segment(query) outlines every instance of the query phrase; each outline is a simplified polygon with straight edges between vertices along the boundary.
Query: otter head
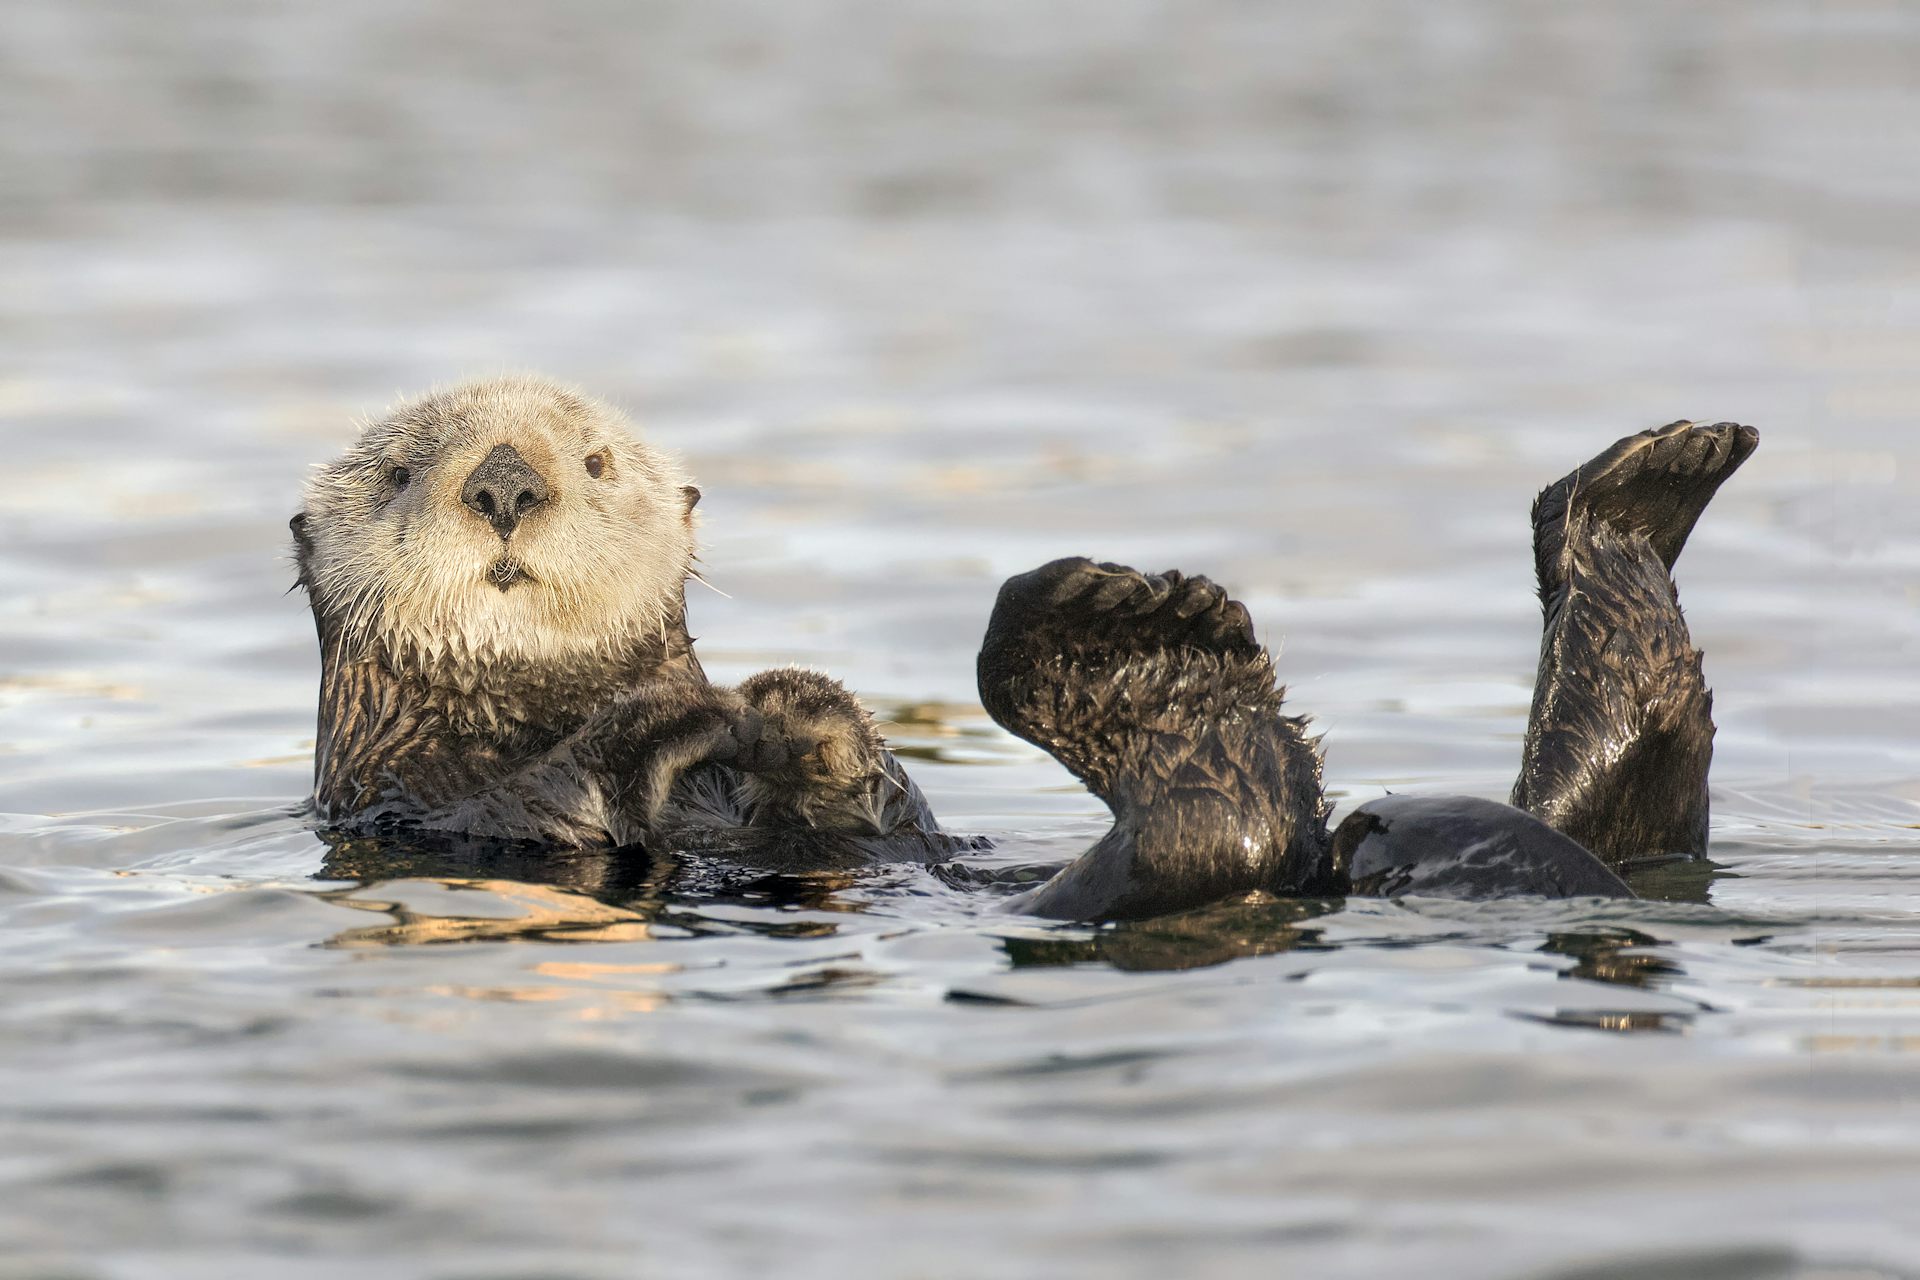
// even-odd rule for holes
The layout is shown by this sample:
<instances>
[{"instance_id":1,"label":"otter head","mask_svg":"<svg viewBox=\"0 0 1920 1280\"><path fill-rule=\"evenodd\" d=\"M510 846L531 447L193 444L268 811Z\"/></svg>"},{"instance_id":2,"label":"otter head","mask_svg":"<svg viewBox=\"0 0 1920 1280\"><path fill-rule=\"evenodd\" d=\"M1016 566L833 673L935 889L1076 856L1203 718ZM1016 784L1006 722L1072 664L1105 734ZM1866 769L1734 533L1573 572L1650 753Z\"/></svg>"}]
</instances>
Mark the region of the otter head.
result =
<instances>
[{"instance_id":1,"label":"otter head","mask_svg":"<svg viewBox=\"0 0 1920 1280\"><path fill-rule=\"evenodd\" d=\"M695 550L692 512L699 495L672 459L635 438L620 412L539 377L517 376L475 382L427 395L371 424L340 458L319 468L306 488L304 510L292 520L300 573L324 633L336 636L354 657L379 649L398 666L460 686L477 684L474 668L501 665L524 669L587 664L661 632L680 617L684 586Z\"/></svg>"}]
</instances>

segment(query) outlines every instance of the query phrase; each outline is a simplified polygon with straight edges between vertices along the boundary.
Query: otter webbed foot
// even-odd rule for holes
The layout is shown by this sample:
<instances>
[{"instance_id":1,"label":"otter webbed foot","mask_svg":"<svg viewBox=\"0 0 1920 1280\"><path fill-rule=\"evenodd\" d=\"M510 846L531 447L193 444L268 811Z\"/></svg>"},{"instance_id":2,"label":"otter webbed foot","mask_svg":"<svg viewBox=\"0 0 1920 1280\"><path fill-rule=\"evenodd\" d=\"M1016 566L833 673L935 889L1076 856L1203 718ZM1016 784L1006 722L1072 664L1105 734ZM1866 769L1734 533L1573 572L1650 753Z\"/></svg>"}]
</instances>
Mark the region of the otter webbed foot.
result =
<instances>
[{"instance_id":1,"label":"otter webbed foot","mask_svg":"<svg viewBox=\"0 0 1920 1280\"><path fill-rule=\"evenodd\" d=\"M1113 809L1116 825L1097 845L1043 886L1011 904L1018 910L1061 918L1108 919L1164 914L1254 890L1288 893L1317 892L1326 882L1324 816L1317 754L1305 736L1305 721L1281 714L1282 693L1244 607L1209 579L1172 572L1152 575L1075 557L1009 579L1000 592L977 662L982 704L1001 726L1052 754Z\"/></svg>"},{"instance_id":2,"label":"otter webbed foot","mask_svg":"<svg viewBox=\"0 0 1920 1280\"><path fill-rule=\"evenodd\" d=\"M736 692L750 714L762 721L761 738L784 746L755 752L755 766L739 766L750 773L744 784L756 825L796 825L820 831L881 835L908 827L929 831L937 829L923 798L889 750L871 715L843 684L819 673L793 667L761 672L739 685Z\"/></svg>"},{"instance_id":3,"label":"otter webbed foot","mask_svg":"<svg viewBox=\"0 0 1920 1280\"><path fill-rule=\"evenodd\" d=\"M1169 705L1166 725L1157 723L1155 702L1174 698L1183 682L1202 694L1215 674L1236 673L1264 695L1273 692L1269 659L1257 640L1247 610L1208 578L1173 571L1149 575L1125 566L1076 557L1058 560L1007 580L1000 589L977 662L978 685L986 711L1003 727L1054 755L1101 797L1109 800L1117 779L1145 760L1157 731L1177 732L1197 719Z\"/></svg>"},{"instance_id":4,"label":"otter webbed foot","mask_svg":"<svg viewBox=\"0 0 1920 1280\"><path fill-rule=\"evenodd\" d=\"M1625 437L1538 494L1532 513L1537 571L1542 602L1550 608L1568 580L1566 560L1599 525L1624 538L1643 537L1670 572L1692 530L1719 487L1757 449L1758 433L1753 427L1730 422L1702 425L1683 420Z\"/></svg>"}]
</instances>

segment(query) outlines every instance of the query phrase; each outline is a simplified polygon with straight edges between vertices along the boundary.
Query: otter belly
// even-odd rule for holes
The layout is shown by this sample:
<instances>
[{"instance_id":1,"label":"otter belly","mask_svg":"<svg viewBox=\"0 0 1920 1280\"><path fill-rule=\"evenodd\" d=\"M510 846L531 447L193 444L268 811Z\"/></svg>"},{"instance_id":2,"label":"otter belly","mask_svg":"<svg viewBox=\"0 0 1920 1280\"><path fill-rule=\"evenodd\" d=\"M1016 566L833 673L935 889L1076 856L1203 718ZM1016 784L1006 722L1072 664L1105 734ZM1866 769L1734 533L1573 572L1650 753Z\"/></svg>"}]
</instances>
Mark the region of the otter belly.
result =
<instances>
[{"instance_id":1,"label":"otter belly","mask_svg":"<svg viewBox=\"0 0 1920 1280\"><path fill-rule=\"evenodd\" d=\"M1408 895L1473 900L1521 896L1630 898L1638 896L1588 849L1519 808L1474 797L1387 796L1360 806L1341 823L1333 838L1333 860L1355 895L1389 897Z\"/></svg>"}]
</instances>

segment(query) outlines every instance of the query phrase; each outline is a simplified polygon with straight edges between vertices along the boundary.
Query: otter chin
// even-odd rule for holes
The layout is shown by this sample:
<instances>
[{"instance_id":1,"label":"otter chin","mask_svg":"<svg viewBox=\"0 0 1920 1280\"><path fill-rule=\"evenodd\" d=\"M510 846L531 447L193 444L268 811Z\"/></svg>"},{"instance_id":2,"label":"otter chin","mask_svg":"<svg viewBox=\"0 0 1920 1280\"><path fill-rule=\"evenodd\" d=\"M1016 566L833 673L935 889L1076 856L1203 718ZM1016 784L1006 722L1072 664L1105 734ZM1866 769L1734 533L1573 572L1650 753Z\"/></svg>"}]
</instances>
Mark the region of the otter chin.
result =
<instances>
[{"instance_id":1,"label":"otter chin","mask_svg":"<svg viewBox=\"0 0 1920 1280\"><path fill-rule=\"evenodd\" d=\"M536 581L519 562L511 558L503 556L490 567L486 575L488 582L502 593L506 593L519 583L532 583Z\"/></svg>"}]
</instances>

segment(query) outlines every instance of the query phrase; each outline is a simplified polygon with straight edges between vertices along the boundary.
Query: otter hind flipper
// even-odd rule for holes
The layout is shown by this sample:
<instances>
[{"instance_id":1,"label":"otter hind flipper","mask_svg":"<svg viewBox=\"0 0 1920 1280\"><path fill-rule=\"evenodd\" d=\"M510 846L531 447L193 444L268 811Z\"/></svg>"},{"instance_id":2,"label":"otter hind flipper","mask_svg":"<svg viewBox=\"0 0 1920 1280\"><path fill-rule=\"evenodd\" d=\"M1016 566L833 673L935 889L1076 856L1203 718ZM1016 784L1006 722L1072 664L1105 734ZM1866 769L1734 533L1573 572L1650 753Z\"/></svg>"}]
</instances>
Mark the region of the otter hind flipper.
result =
<instances>
[{"instance_id":1,"label":"otter hind flipper","mask_svg":"<svg viewBox=\"0 0 1920 1280\"><path fill-rule=\"evenodd\" d=\"M1714 732L1709 691L1671 577L1671 568L1709 499L1758 446L1755 429L1727 422L1705 427L1683 422L1625 438L1542 492L1533 509L1537 569L1545 623L1534 699L1512 801L1614 865L1642 856L1705 854L1709 811L1707 784Z\"/></svg>"},{"instance_id":2,"label":"otter hind flipper","mask_svg":"<svg viewBox=\"0 0 1920 1280\"><path fill-rule=\"evenodd\" d=\"M1170 675L1184 655L1201 667L1255 671L1255 683L1265 678L1266 655L1256 640L1245 608L1205 577L1190 578L1176 572L1148 576L1123 566L1070 557L1010 579L1001 587L976 666L984 707L1003 727L1054 755L1103 799L1113 801L1113 788L1146 756L1153 737L1176 727L1137 714L1131 699Z\"/></svg>"},{"instance_id":3,"label":"otter hind flipper","mask_svg":"<svg viewBox=\"0 0 1920 1280\"><path fill-rule=\"evenodd\" d=\"M1096 847L1018 905L1037 914L1086 919L1162 914L1256 889L1290 893L1316 891L1324 878L1325 833L1319 759L1300 719L1284 716L1269 656L1256 639L1245 608L1212 581L1173 572L1155 575L1079 558L1060 560L1011 579L1002 587L978 660L979 689L986 709L1001 726L1052 754L1114 810L1116 826Z\"/></svg>"},{"instance_id":4,"label":"otter hind flipper","mask_svg":"<svg viewBox=\"0 0 1920 1280\"><path fill-rule=\"evenodd\" d=\"M1755 428L1730 422L1702 426L1683 420L1624 438L1544 490L1537 496L1532 511L1538 584L1543 605L1550 608L1566 583L1565 558L1584 530L1607 526L1624 537L1643 536L1670 572L1694 526L1720 485L1752 454L1759 441Z\"/></svg>"}]
</instances>

